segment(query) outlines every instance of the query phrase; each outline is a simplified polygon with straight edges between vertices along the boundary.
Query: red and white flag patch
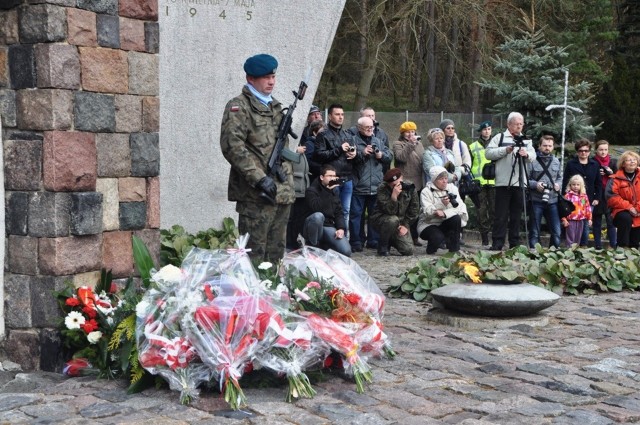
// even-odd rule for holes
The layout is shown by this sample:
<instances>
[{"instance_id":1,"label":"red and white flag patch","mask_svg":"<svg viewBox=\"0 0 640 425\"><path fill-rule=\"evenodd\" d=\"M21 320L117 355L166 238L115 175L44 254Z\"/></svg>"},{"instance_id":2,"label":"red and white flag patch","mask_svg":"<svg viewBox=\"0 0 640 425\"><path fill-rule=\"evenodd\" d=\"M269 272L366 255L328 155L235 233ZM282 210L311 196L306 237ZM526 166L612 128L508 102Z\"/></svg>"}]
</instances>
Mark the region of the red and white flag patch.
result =
<instances>
[{"instance_id":1,"label":"red and white flag patch","mask_svg":"<svg viewBox=\"0 0 640 425\"><path fill-rule=\"evenodd\" d=\"M240 107L235 105L230 107L230 112L238 112L240 108L238 108Z\"/></svg>"}]
</instances>

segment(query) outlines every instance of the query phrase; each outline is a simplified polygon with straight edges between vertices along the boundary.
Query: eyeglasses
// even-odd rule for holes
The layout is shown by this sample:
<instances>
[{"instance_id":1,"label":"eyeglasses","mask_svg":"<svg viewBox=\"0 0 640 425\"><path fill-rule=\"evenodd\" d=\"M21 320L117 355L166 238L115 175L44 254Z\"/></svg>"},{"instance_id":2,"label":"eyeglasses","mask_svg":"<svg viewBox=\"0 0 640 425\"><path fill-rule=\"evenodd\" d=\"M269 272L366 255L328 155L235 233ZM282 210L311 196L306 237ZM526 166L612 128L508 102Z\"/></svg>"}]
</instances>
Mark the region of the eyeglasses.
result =
<instances>
[{"instance_id":1,"label":"eyeglasses","mask_svg":"<svg viewBox=\"0 0 640 425\"><path fill-rule=\"evenodd\" d=\"M434 134L432 133L442 132L442 129L438 128L433 128L428 131L428 134Z\"/></svg>"},{"instance_id":2,"label":"eyeglasses","mask_svg":"<svg viewBox=\"0 0 640 425\"><path fill-rule=\"evenodd\" d=\"M581 153L588 153L591 151L588 149L579 149L578 152Z\"/></svg>"}]
</instances>

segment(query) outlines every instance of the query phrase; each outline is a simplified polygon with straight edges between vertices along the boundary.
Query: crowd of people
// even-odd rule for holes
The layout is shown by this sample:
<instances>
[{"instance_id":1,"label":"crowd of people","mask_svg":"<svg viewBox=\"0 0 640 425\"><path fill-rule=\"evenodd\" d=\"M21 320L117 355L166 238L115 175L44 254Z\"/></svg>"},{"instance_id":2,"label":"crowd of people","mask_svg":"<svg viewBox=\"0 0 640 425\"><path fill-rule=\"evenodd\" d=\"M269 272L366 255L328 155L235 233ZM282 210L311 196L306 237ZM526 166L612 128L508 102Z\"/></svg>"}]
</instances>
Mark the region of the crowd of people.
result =
<instances>
[{"instance_id":1,"label":"crowd of people","mask_svg":"<svg viewBox=\"0 0 640 425\"><path fill-rule=\"evenodd\" d=\"M524 217L528 246L533 247L540 242L544 221L553 247L577 245L586 246L593 230L595 248L603 248L601 234L604 217L610 247L638 247L640 243L640 185L637 178L640 155L630 151L623 153L617 161L609 155L609 142L600 139L595 145L595 155L591 158L591 142L583 138L575 142L576 157L568 161L564 169L554 153L555 139L547 133L534 142L523 135L524 117L518 112L509 113L505 131L492 134L492 122L484 121L476 129L479 137L469 145L458 138L453 120L443 119L439 126L426 131L424 140L420 137L417 124L408 120L400 126L397 140L391 142L377 120L374 108L364 107L354 127L345 128L343 106L337 103L329 106L325 124L320 108L312 106L296 150L282 162L280 179L274 179L267 167L268 159L273 149L282 105L272 97L277 61L272 56L263 54L248 58L244 66L247 82L241 94L227 103L222 123L221 146L223 154L230 163L229 200L237 202L240 232L251 234L249 246L253 257L272 261L281 258L285 249L297 249L301 243L333 249L347 256L365 249L376 249L379 256L389 256L392 247L402 255L410 255L426 241L426 254L434 254L440 249L458 252L463 243L463 229L469 220L465 198L469 197L474 208L483 248L496 251L522 244L520 235ZM573 210L563 215L559 203L569 202ZM265 192L274 201L268 206L263 200Z\"/></svg>"}]
</instances>

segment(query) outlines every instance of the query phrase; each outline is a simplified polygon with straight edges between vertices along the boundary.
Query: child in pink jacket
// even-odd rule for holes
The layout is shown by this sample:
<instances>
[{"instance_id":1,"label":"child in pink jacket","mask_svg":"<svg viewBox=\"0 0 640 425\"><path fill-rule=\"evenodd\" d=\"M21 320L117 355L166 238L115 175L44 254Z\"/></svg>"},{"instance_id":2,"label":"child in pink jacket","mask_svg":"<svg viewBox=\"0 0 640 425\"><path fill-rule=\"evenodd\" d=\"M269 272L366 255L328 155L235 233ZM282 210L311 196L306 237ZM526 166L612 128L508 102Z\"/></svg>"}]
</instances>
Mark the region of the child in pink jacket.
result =
<instances>
[{"instance_id":1,"label":"child in pink jacket","mask_svg":"<svg viewBox=\"0 0 640 425\"><path fill-rule=\"evenodd\" d=\"M575 209L568 217L560 219L564 228L565 226L566 243L569 248L573 244L579 244L583 230L584 222L586 219L590 227L592 223L592 211L586 191L584 180L581 175L575 175L570 178L566 189L565 198L574 204Z\"/></svg>"}]
</instances>

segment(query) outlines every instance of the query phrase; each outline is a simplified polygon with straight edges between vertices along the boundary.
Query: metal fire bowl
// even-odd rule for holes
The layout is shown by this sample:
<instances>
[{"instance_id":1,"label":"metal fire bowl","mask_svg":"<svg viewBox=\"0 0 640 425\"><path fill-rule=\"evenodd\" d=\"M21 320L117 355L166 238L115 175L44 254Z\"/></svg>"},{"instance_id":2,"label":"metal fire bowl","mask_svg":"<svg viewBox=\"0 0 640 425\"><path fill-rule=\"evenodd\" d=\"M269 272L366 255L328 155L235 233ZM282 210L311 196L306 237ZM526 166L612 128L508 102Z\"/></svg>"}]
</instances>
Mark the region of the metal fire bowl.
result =
<instances>
[{"instance_id":1,"label":"metal fire bowl","mask_svg":"<svg viewBox=\"0 0 640 425\"><path fill-rule=\"evenodd\" d=\"M435 307L439 307L475 316L504 317L515 317L532 315L555 304L560 298L557 294L542 288L526 283L520 283L508 281L491 281L477 284L471 283L462 283L450 284L436 289L431 292Z\"/></svg>"}]
</instances>

